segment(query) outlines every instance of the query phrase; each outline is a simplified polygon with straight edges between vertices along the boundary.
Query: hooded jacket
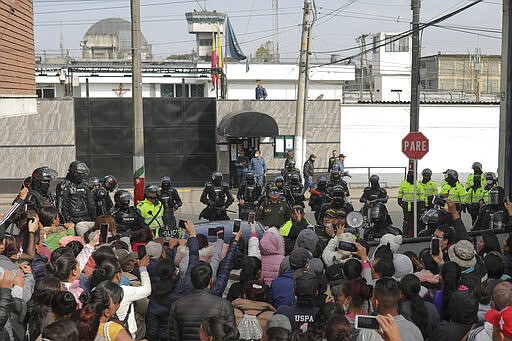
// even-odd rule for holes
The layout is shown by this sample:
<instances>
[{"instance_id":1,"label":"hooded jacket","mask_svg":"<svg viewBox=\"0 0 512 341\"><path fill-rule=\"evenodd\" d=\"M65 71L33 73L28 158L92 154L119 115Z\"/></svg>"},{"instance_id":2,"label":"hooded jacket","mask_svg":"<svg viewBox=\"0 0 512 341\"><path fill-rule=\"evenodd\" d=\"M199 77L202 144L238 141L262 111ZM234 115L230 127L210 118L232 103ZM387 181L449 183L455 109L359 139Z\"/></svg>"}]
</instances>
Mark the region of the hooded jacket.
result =
<instances>
[{"instance_id":1,"label":"hooded jacket","mask_svg":"<svg viewBox=\"0 0 512 341\"><path fill-rule=\"evenodd\" d=\"M253 316L257 316L258 321L262 329L262 330L266 330L266 324L268 319L273 316L276 309L273 306L266 302L254 301L248 299L238 298L232 302L234 310L236 321L237 327L240 322L245 314Z\"/></svg>"},{"instance_id":2,"label":"hooded jacket","mask_svg":"<svg viewBox=\"0 0 512 341\"><path fill-rule=\"evenodd\" d=\"M265 232L259 244L260 254L261 252L262 271L262 275L266 284L270 286L273 280L277 278L279 274L279 269L285 253L285 244L283 238L275 227L272 227Z\"/></svg>"},{"instance_id":3,"label":"hooded jacket","mask_svg":"<svg viewBox=\"0 0 512 341\"><path fill-rule=\"evenodd\" d=\"M313 230L308 228L300 232L295 243L294 249L301 248L305 248L310 252L313 257L317 248L319 242L319 238ZM324 265L321 259L317 258L311 258L309 262L309 269L317 273L323 273ZM289 262L289 256L286 256L281 263L279 270L280 275L281 274L291 269Z\"/></svg>"}]
</instances>

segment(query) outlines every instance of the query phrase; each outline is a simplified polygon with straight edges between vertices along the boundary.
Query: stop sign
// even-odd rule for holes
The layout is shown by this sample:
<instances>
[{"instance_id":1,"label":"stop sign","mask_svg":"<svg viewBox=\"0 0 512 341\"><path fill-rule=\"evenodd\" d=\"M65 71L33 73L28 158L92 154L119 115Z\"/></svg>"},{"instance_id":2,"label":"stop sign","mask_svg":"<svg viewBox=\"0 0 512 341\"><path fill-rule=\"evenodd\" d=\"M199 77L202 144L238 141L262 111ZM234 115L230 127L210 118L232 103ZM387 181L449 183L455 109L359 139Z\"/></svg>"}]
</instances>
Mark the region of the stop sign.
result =
<instances>
[{"instance_id":1,"label":"stop sign","mask_svg":"<svg viewBox=\"0 0 512 341\"><path fill-rule=\"evenodd\" d=\"M402 141L402 151L408 158L413 160L416 159L421 159L428 153L429 149L429 140L420 132L410 132Z\"/></svg>"}]
</instances>

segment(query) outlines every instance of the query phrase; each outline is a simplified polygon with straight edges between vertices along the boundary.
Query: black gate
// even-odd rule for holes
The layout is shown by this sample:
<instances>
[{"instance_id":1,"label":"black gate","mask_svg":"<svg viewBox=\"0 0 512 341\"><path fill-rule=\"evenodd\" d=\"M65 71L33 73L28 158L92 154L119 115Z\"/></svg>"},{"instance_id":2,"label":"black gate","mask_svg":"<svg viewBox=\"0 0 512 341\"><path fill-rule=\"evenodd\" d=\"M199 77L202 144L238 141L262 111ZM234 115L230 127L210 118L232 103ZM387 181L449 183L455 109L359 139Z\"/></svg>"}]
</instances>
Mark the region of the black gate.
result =
<instances>
[{"instance_id":1,"label":"black gate","mask_svg":"<svg viewBox=\"0 0 512 341\"><path fill-rule=\"evenodd\" d=\"M163 175L169 175L176 186L202 186L210 177L216 166L215 131L216 123L216 107L214 99L199 99L179 98L173 99L147 98L143 100L144 112L144 130L146 183L157 183ZM93 175L99 177L108 174L114 174L122 184L131 184L133 173L132 166L133 144L133 116L130 98L75 98L75 122L77 159L86 162L89 166Z\"/></svg>"}]
</instances>

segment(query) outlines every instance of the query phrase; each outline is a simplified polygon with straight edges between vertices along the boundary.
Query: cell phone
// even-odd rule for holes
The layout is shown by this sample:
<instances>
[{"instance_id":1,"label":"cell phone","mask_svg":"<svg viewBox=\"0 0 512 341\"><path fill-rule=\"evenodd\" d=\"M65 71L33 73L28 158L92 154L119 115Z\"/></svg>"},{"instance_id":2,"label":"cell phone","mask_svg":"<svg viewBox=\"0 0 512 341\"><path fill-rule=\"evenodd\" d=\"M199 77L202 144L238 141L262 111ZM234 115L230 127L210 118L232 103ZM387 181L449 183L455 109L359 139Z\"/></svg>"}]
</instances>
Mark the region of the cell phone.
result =
<instances>
[{"instance_id":1,"label":"cell phone","mask_svg":"<svg viewBox=\"0 0 512 341\"><path fill-rule=\"evenodd\" d=\"M355 244L353 243L342 241L340 241L338 247L339 250L354 252L357 252L357 248Z\"/></svg>"},{"instance_id":2,"label":"cell phone","mask_svg":"<svg viewBox=\"0 0 512 341\"><path fill-rule=\"evenodd\" d=\"M234 223L232 232L234 233L232 234L235 234L239 232L240 231L241 223L241 219L234 219Z\"/></svg>"},{"instance_id":3,"label":"cell phone","mask_svg":"<svg viewBox=\"0 0 512 341\"><path fill-rule=\"evenodd\" d=\"M434 196L433 201L432 199L432 204L435 205L443 207L446 205L446 200L438 196Z\"/></svg>"},{"instance_id":4,"label":"cell phone","mask_svg":"<svg viewBox=\"0 0 512 341\"><path fill-rule=\"evenodd\" d=\"M256 212L249 212L248 215L248 223L251 224L255 222L256 214Z\"/></svg>"},{"instance_id":5,"label":"cell phone","mask_svg":"<svg viewBox=\"0 0 512 341\"><path fill-rule=\"evenodd\" d=\"M145 245L138 245L137 247L138 259L142 259L146 254L146 252Z\"/></svg>"},{"instance_id":6,"label":"cell phone","mask_svg":"<svg viewBox=\"0 0 512 341\"><path fill-rule=\"evenodd\" d=\"M373 329L375 330L380 329L380 326L377 320L376 321L376 316L362 315L356 315L355 320L355 328L358 329Z\"/></svg>"},{"instance_id":7,"label":"cell phone","mask_svg":"<svg viewBox=\"0 0 512 341\"><path fill-rule=\"evenodd\" d=\"M217 236L217 229L216 227L212 227L208 229L208 236Z\"/></svg>"},{"instance_id":8,"label":"cell phone","mask_svg":"<svg viewBox=\"0 0 512 341\"><path fill-rule=\"evenodd\" d=\"M109 228L109 224L101 224L100 227L100 237L99 242L102 243L106 243L107 241L108 232Z\"/></svg>"},{"instance_id":9,"label":"cell phone","mask_svg":"<svg viewBox=\"0 0 512 341\"><path fill-rule=\"evenodd\" d=\"M185 220L181 220L180 218L178 225L178 226L184 230L186 229L185 222Z\"/></svg>"},{"instance_id":10,"label":"cell phone","mask_svg":"<svg viewBox=\"0 0 512 341\"><path fill-rule=\"evenodd\" d=\"M431 243L431 253L433 256L437 256L439 255L440 241L438 238L432 238Z\"/></svg>"}]
</instances>

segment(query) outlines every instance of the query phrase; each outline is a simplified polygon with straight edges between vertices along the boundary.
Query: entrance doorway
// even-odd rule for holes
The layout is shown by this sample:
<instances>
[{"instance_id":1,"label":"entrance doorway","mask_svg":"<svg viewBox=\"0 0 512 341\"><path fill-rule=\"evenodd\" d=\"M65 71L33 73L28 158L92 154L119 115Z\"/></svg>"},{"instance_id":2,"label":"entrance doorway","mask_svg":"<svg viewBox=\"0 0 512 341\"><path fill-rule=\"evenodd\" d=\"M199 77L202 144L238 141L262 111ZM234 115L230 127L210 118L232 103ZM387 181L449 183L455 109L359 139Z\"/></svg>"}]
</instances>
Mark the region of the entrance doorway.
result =
<instances>
[{"instance_id":1,"label":"entrance doorway","mask_svg":"<svg viewBox=\"0 0 512 341\"><path fill-rule=\"evenodd\" d=\"M228 139L230 154L230 166L229 183L231 188L238 187L239 183L238 182L237 169L235 165L236 160L238 156L238 151L242 149L245 151L245 155L247 156L249 160L254 156L255 151L259 149L260 141L260 137L242 137L238 138L230 137Z\"/></svg>"}]
</instances>

